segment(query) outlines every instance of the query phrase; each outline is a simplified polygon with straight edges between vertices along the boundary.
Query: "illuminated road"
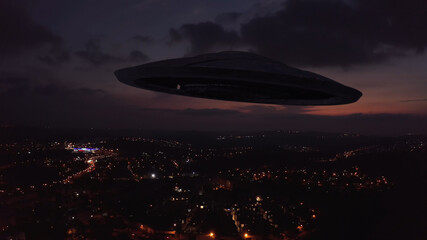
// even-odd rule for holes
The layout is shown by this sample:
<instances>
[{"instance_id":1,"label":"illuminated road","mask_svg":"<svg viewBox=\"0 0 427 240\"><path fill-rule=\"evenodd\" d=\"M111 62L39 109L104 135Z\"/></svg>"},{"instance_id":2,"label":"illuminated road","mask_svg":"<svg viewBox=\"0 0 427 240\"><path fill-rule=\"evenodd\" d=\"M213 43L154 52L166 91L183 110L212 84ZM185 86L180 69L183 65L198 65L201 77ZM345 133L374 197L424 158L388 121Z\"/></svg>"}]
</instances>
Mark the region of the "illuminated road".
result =
<instances>
[{"instance_id":1,"label":"illuminated road","mask_svg":"<svg viewBox=\"0 0 427 240\"><path fill-rule=\"evenodd\" d=\"M130 172L134 179L134 180L138 182L143 179L142 177L137 174L132 170L132 167L129 161L127 168Z\"/></svg>"},{"instance_id":2,"label":"illuminated road","mask_svg":"<svg viewBox=\"0 0 427 240\"><path fill-rule=\"evenodd\" d=\"M67 184L72 183L72 181L76 179L81 177L86 174L92 172L96 169L96 164L95 164L98 159L102 159L110 156L99 155L101 156L96 156L89 158L86 162L88 165L88 167L80 171L69 176L61 181L60 183Z\"/></svg>"}]
</instances>

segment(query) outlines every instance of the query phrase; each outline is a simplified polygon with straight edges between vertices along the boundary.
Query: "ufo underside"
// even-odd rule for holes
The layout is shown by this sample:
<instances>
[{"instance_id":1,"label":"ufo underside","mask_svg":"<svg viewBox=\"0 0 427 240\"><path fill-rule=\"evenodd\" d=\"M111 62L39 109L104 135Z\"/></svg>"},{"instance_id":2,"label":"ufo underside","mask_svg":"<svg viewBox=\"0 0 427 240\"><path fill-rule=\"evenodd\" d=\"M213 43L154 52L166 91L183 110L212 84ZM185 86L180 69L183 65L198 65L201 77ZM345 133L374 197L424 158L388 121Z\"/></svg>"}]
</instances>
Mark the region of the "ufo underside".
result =
<instances>
[{"instance_id":1,"label":"ufo underside","mask_svg":"<svg viewBox=\"0 0 427 240\"><path fill-rule=\"evenodd\" d=\"M284 64L252 53L232 51L200 55L195 57L172 59L149 63L133 67L117 70L115 74L119 81L132 86L144 89L172 94L203 98L233 101L270 104L289 105L333 105L353 103L363 95L360 91L343 85L320 75L290 67Z\"/></svg>"}]
</instances>

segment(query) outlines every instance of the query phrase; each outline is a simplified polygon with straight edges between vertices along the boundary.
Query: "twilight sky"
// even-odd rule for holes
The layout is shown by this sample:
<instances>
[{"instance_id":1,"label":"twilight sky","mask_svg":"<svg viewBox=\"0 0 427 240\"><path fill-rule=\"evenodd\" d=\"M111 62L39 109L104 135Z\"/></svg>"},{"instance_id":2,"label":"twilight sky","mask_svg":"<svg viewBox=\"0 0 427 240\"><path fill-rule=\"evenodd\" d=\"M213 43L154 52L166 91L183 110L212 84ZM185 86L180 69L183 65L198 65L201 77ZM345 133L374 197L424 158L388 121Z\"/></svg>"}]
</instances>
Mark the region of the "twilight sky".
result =
<instances>
[{"instance_id":1,"label":"twilight sky","mask_svg":"<svg viewBox=\"0 0 427 240\"><path fill-rule=\"evenodd\" d=\"M191 0L62 0L0 0L0 125L15 125L61 127L128 128L172 130L266 130L277 129L352 132L375 134L427 133L427 13L427 2L423 0ZM250 51L275 59L292 66L315 72L362 91L365 95L357 102L349 105L314 107L292 107L239 103L177 96L147 91L126 86L115 79L113 71L120 68L168 58L182 57L225 50L239 50Z\"/></svg>"}]
</instances>

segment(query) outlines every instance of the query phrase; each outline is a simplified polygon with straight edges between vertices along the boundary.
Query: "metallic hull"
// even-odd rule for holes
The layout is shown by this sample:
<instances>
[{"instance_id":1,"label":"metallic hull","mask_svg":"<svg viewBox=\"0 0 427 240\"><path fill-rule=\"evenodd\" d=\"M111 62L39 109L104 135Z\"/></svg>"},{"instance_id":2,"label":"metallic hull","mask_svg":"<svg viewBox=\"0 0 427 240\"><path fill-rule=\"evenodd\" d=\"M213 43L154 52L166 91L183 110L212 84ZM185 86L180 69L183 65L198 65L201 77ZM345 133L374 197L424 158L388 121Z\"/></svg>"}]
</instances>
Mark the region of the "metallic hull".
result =
<instances>
[{"instance_id":1,"label":"metallic hull","mask_svg":"<svg viewBox=\"0 0 427 240\"><path fill-rule=\"evenodd\" d=\"M144 89L172 94L203 98L233 101L285 105L332 105L353 103L361 97L363 93L317 74L293 68L281 63L255 54L243 52L221 52L186 58L172 59L145 64L138 66L117 70L115 74L119 81L132 86Z\"/></svg>"}]
</instances>

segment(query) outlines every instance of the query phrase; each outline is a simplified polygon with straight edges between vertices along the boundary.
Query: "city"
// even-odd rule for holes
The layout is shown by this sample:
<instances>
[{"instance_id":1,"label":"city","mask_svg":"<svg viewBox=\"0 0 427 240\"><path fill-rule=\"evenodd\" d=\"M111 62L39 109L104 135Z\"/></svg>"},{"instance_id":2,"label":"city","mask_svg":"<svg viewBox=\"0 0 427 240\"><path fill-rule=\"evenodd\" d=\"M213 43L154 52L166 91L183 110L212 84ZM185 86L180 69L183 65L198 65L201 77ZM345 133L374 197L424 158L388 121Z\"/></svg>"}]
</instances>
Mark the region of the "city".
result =
<instances>
[{"instance_id":1,"label":"city","mask_svg":"<svg viewBox=\"0 0 427 240\"><path fill-rule=\"evenodd\" d=\"M255 132L257 133L219 135L212 133L189 137L185 133L169 139L163 136L95 137L79 141L63 140L59 141L29 140L2 142L0 148L2 159L0 170L0 198L1 204L0 237L6 239L288 239L322 239L326 236L337 239L359 228L354 238L367 236L377 231L377 222L381 222L390 210L385 202L395 194L399 179L394 168L383 167L383 162L399 160L400 156L404 156L406 162L427 156L427 137L421 135L381 138L350 134L330 134L290 131ZM369 161L375 157L376 164Z\"/></svg>"}]
</instances>

